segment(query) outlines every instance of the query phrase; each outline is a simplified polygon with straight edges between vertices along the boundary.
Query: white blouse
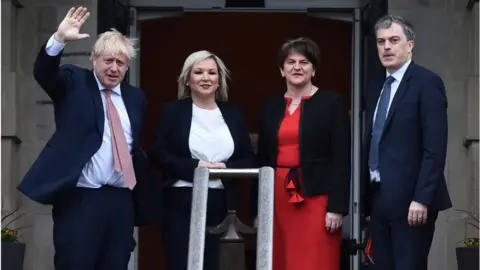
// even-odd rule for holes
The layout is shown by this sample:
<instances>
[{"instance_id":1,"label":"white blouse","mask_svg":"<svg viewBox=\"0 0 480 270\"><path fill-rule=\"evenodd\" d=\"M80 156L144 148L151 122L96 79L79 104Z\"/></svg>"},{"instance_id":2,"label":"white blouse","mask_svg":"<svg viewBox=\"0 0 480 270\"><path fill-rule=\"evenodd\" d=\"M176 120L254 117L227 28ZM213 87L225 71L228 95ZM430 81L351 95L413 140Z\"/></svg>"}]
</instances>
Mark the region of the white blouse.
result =
<instances>
[{"instance_id":1,"label":"white blouse","mask_svg":"<svg viewBox=\"0 0 480 270\"><path fill-rule=\"evenodd\" d=\"M189 140L189 148L193 158L209 162L225 162L230 158L234 151L234 143L229 129L224 120L222 113L218 107L214 109L210 110L200 108L193 104L192 105L192 119ZM211 179L208 187L222 189L224 187L220 179ZM173 184L174 187L193 187L192 183L180 179Z\"/></svg>"}]
</instances>

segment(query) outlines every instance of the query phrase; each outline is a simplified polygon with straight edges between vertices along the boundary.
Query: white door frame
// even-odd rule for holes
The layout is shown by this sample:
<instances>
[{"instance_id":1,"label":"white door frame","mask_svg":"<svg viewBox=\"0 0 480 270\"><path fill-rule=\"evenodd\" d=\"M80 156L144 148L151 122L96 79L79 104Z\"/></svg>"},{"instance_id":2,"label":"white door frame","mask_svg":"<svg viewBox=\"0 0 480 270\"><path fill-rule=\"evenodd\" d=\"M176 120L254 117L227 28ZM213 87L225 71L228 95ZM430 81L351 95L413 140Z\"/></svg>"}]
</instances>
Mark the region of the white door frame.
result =
<instances>
[{"instance_id":1,"label":"white door frame","mask_svg":"<svg viewBox=\"0 0 480 270\"><path fill-rule=\"evenodd\" d=\"M370 1L368 0L265 0L265 8L256 8L253 10L284 10L288 11L295 10L305 10L308 8L342 9L353 9L362 7ZM147 9L178 8L182 8L187 11L199 9L204 11L208 9L224 9L226 6L226 0L204 0L200 1L196 0L164 0L160 1L156 0L129 0L129 6L134 8L146 10ZM248 11L252 10L252 8L239 8Z\"/></svg>"},{"instance_id":2,"label":"white door frame","mask_svg":"<svg viewBox=\"0 0 480 270\"><path fill-rule=\"evenodd\" d=\"M360 203L360 195L361 180L360 176L361 166L361 134L363 119L362 121L361 100L361 44L362 40L361 25L361 12L359 7L355 7L348 12L331 12L325 6L321 12L309 13L312 16L352 22L352 70L351 103L352 113L351 117L352 121L352 165L351 202L349 220L349 227L347 233L351 239L356 239L359 244L362 239ZM130 19L131 21L129 35L132 38L138 39L138 43L140 43L139 37L138 22L143 20L152 19L158 19L181 16L185 12L263 12L278 12L278 9L185 9L183 10L167 8L163 10L156 7L136 6L138 7L130 7ZM140 60L138 56L131 63L129 71L129 80L132 85L140 86ZM138 270L138 249L139 245L138 230L136 227L134 237L137 242L137 247L132 254L128 270ZM351 257L350 270L359 270L362 257L359 252ZM306 9L287 9L281 11L283 12L306 12ZM147 2L147 0L130 0L131 3Z\"/></svg>"},{"instance_id":3,"label":"white door frame","mask_svg":"<svg viewBox=\"0 0 480 270\"><path fill-rule=\"evenodd\" d=\"M361 227L362 215L360 207L361 195L361 167L362 145L362 131L363 121L361 105L362 96L361 81L361 56L362 52L361 47L362 40L361 23L361 12L360 8L356 8L353 13L352 54L352 112L351 116L352 122L352 161L351 204L350 215L352 216L351 225L351 239L356 239L357 244L362 243L362 232ZM357 251L356 255L351 256L351 270L360 270L362 256Z\"/></svg>"}]
</instances>

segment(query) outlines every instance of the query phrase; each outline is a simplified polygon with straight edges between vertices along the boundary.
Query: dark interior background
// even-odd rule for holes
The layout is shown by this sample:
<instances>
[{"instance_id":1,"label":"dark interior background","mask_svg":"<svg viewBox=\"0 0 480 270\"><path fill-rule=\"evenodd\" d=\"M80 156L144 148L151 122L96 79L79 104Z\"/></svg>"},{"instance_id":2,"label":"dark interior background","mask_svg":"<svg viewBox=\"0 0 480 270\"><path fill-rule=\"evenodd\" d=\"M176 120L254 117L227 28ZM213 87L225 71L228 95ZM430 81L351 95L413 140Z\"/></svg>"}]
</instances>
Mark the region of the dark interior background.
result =
<instances>
[{"instance_id":1,"label":"dark interior background","mask_svg":"<svg viewBox=\"0 0 480 270\"><path fill-rule=\"evenodd\" d=\"M187 56L196 51L206 49L218 55L232 72L232 79L229 83L230 89L230 102L243 110L250 133L257 133L258 115L262 101L267 97L274 95L281 95L286 89L276 64L277 51L283 42L289 39L304 36L312 38L320 47L322 58L320 65L317 69L314 84L321 88L341 92L346 104L350 105L351 89L352 33L352 23L311 17L304 13L220 13L206 12L204 13L186 13L181 17L142 21L139 26L140 40L140 86L145 92L149 103L145 146L147 150L159 115L160 108L164 102L177 99L177 87L176 80ZM139 242L139 269L144 270L157 270L166 269L162 241L161 226L157 224L140 229ZM246 203L248 199L249 181L244 181L239 187L240 203L238 214L245 223L250 224L246 216ZM246 237L247 250L254 250L255 237Z\"/></svg>"}]
</instances>

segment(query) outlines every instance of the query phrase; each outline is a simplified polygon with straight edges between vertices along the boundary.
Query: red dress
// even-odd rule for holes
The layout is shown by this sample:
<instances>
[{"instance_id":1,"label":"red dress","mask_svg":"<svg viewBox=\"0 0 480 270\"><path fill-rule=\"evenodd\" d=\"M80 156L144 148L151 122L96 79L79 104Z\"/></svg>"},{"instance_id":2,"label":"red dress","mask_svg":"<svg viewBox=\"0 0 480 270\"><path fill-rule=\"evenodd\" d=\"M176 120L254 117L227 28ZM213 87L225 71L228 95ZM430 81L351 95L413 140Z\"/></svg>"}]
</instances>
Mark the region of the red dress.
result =
<instances>
[{"instance_id":1,"label":"red dress","mask_svg":"<svg viewBox=\"0 0 480 270\"><path fill-rule=\"evenodd\" d=\"M301 178L299 150L299 136L300 104L292 114L289 113L288 108L292 98L286 98L287 102L284 116L278 134L278 148L277 167L275 171L274 229L273 244L273 270L340 270L340 262L341 230L334 233L328 232L325 227L325 219L328 195L305 197L301 194ZM292 173L298 173L297 181L292 181Z\"/></svg>"}]
</instances>

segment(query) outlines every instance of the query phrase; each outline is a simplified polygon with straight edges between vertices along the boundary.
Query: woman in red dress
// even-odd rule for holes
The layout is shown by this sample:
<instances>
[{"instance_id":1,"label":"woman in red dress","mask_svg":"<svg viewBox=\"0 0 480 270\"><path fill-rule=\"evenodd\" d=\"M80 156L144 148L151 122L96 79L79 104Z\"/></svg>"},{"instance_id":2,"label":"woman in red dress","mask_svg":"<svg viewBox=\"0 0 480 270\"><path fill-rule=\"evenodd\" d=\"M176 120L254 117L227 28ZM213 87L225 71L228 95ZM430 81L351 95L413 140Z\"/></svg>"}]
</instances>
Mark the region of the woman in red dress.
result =
<instances>
[{"instance_id":1,"label":"woman in red dress","mask_svg":"<svg viewBox=\"0 0 480 270\"><path fill-rule=\"evenodd\" d=\"M287 85L287 92L282 96L270 98L263 105L261 116L261 123L258 140L258 160L261 166L270 166L275 168L274 230L273 270L340 270L340 260L341 230L343 216L348 214L350 186L350 122L346 101L337 93L319 89L312 84L311 80L315 73L315 68L319 61L319 51L317 45L309 39L301 38L286 42L280 49L278 65Z\"/></svg>"}]
</instances>

